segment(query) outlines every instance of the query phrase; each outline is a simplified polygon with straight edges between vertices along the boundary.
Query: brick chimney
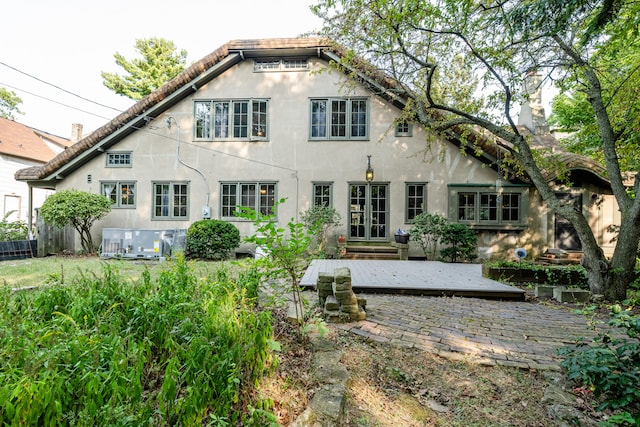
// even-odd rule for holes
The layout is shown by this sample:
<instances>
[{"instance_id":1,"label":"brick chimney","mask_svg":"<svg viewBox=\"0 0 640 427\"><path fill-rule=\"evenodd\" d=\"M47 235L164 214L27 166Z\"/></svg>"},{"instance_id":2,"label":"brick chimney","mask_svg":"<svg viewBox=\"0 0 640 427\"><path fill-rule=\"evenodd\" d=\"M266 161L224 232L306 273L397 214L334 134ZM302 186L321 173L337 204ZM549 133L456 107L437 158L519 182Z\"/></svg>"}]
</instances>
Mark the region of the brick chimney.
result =
<instances>
[{"instance_id":1,"label":"brick chimney","mask_svg":"<svg viewBox=\"0 0 640 427\"><path fill-rule=\"evenodd\" d=\"M549 124L546 120L544 107L542 105L542 79L540 74L536 71L530 71L526 76L524 80L524 88L528 96L528 101L522 105L518 121L518 125L525 125L534 135L546 135L550 134Z\"/></svg>"},{"instance_id":2,"label":"brick chimney","mask_svg":"<svg viewBox=\"0 0 640 427\"><path fill-rule=\"evenodd\" d=\"M79 141L82 137L83 126L82 124L74 123L76 124L72 124L71 138L71 142L75 143Z\"/></svg>"}]
</instances>

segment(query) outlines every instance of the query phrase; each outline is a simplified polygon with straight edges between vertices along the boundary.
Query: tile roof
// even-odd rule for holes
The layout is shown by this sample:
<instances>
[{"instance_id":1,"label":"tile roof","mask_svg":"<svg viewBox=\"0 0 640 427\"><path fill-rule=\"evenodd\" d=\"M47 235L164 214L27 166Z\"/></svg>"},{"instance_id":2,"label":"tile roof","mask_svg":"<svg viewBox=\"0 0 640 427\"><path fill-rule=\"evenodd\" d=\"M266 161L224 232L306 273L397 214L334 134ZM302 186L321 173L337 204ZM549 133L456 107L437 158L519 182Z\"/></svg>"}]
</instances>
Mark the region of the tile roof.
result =
<instances>
[{"instance_id":1,"label":"tile roof","mask_svg":"<svg viewBox=\"0 0 640 427\"><path fill-rule=\"evenodd\" d=\"M55 153L44 141L41 137L41 132L24 125L8 119L0 118L0 153L10 156L36 161L41 163L45 163L54 158ZM62 138L54 137L60 140L64 140ZM48 134L47 138L53 139Z\"/></svg>"}]
</instances>

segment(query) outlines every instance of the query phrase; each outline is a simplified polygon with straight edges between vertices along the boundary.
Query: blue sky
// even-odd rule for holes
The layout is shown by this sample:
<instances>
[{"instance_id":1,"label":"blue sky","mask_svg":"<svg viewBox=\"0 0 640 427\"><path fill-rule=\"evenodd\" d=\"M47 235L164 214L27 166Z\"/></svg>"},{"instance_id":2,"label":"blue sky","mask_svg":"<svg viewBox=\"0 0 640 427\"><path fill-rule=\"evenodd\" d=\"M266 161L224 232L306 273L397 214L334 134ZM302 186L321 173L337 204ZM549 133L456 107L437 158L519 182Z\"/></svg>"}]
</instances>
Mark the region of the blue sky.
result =
<instances>
[{"instance_id":1,"label":"blue sky","mask_svg":"<svg viewBox=\"0 0 640 427\"><path fill-rule=\"evenodd\" d=\"M188 51L187 64L195 62L231 39L294 37L319 28L322 22L309 11L312 0L246 0L224 1L183 0L178 2L163 0L112 0L108 2L96 2L84 0L31 0L10 2L3 6L2 44L0 51L0 86L13 91L24 101L19 107L25 114L16 116L17 122L64 137L70 137L72 123L83 123L85 136L134 103L127 98L117 95L102 85L101 71L122 72L115 62L112 54L119 52L129 59L135 55L134 45L137 38L161 37L172 41L180 48ZM78 95L77 97L54 88L37 79L54 85ZM79 96L116 109L101 107L79 98Z\"/></svg>"}]
</instances>

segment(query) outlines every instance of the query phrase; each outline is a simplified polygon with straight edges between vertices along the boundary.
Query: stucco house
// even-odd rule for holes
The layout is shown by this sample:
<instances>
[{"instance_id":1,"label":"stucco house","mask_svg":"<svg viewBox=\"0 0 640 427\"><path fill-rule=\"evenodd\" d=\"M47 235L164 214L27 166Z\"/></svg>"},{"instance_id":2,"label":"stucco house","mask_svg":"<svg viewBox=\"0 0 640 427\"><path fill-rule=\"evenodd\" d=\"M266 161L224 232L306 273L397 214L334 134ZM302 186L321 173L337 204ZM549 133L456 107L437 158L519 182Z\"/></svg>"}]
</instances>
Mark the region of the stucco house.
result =
<instances>
[{"instance_id":1,"label":"stucco house","mask_svg":"<svg viewBox=\"0 0 640 427\"><path fill-rule=\"evenodd\" d=\"M72 144L70 140L56 136L5 118L0 117L0 219L5 217L8 213L12 212L8 217L8 221L22 221L26 222L29 217L29 199L31 198L35 206L41 205L48 194L53 191L49 188L30 187L27 183L15 180L14 176L16 172L26 167L37 167L43 165ZM34 193L29 195L32 188Z\"/></svg>"},{"instance_id":2,"label":"stucco house","mask_svg":"<svg viewBox=\"0 0 640 427\"><path fill-rule=\"evenodd\" d=\"M331 62L340 62L343 53L320 38L232 40L198 61L168 83L46 163L19 170L14 176L34 188L57 189L73 188L108 195L113 201L113 211L93 228L98 242L102 228L161 229L186 229L193 221L211 217L233 222L244 235L254 232L252 225L233 216L239 204L267 213L281 197L288 200L278 207L277 218L283 224L314 204L332 204L342 216L342 230L349 242L391 242L396 229L408 230L414 217L424 211L445 214L450 220L468 224L479 232L479 256L510 258L517 246L536 252L551 247L579 250L579 242L570 240L571 230L546 208L533 186L517 177L498 181L500 153L489 143L483 151L464 154L453 132L434 155L425 149L430 130L399 119L405 101L395 95L387 78L329 66ZM556 187L589 218L602 246L612 245L608 227L620 220L603 170L586 158L565 154L575 183L572 187ZM552 137L532 129L532 140L545 145ZM417 248L411 247L410 256L423 255Z\"/></svg>"}]
</instances>

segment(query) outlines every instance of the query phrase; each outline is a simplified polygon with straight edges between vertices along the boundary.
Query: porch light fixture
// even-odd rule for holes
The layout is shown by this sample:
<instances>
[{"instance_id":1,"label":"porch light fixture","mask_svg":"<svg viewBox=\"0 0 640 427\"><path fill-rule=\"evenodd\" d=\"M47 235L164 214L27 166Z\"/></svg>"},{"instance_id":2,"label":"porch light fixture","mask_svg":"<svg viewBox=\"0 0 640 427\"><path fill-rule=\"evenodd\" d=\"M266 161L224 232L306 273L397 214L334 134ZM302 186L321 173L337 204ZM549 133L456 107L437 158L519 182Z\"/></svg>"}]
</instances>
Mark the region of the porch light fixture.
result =
<instances>
[{"instance_id":1,"label":"porch light fixture","mask_svg":"<svg viewBox=\"0 0 640 427\"><path fill-rule=\"evenodd\" d=\"M365 177L367 182L371 182L373 180L374 176L374 172L371 166L371 162L370 161L371 155L368 155L368 163Z\"/></svg>"}]
</instances>

